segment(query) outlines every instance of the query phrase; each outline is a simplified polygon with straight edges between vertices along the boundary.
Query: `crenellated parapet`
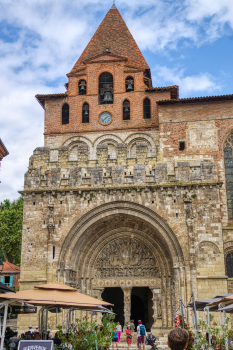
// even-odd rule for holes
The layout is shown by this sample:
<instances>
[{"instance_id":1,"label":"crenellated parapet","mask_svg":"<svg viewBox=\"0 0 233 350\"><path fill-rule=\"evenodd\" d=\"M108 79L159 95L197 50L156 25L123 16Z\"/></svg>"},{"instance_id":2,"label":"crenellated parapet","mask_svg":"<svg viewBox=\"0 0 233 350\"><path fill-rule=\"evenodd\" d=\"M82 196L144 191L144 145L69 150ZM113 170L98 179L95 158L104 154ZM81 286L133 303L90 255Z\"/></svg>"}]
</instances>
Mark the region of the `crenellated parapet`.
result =
<instances>
[{"instance_id":1,"label":"crenellated parapet","mask_svg":"<svg viewBox=\"0 0 233 350\"><path fill-rule=\"evenodd\" d=\"M31 158L28 171L25 175L25 189L46 188L68 188L104 186L145 185L151 185L169 183L191 182L195 183L204 182L218 182L216 165L212 158L202 159L179 159L173 160L169 159L163 162L157 162L155 157L147 157L147 144L139 141L136 145L136 159L128 158L127 145L123 143L119 143L116 148L117 152L117 159L109 159L108 152L108 145L100 143L97 147L97 159L93 160L89 159L88 146L84 144L77 147L78 159L70 161L68 147L64 146L58 149L57 161L51 161L50 149L46 147L37 148Z\"/></svg>"}]
</instances>

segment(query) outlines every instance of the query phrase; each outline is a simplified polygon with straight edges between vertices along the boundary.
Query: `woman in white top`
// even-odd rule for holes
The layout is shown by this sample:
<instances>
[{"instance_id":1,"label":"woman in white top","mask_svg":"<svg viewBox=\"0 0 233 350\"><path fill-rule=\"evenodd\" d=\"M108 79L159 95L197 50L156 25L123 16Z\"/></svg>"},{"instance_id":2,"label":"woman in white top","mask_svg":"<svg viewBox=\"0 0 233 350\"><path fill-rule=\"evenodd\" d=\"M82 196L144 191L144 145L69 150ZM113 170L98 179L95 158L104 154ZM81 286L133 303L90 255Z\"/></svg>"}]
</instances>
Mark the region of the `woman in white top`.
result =
<instances>
[{"instance_id":1,"label":"woman in white top","mask_svg":"<svg viewBox=\"0 0 233 350\"><path fill-rule=\"evenodd\" d=\"M120 322L118 322L116 327L118 332L118 342L120 342L120 338L122 330L122 328L120 324Z\"/></svg>"}]
</instances>

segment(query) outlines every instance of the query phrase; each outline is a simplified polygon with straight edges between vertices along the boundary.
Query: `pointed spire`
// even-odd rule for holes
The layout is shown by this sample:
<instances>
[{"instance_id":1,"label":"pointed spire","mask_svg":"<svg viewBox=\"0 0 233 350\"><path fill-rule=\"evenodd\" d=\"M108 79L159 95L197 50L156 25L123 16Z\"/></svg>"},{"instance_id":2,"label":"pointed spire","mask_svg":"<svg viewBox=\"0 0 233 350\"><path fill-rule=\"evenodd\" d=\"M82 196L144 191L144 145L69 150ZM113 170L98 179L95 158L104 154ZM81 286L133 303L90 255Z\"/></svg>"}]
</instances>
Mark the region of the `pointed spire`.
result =
<instances>
[{"instance_id":1,"label":"pointed spire","mask_svg":"<svg viewBox=\"0 0 233 350\"><path fill-rule=\"evenodd\" d=\"M111 8L112 9L117 9L116 5L115 4L115 0L113 0L113 4Z\"/></svg>"},{"instance_id":2,"label":"pointed spire","mask_svg":"<svg viewBox=\"0 0 233 350\"><path fill-rule=\"evenodd\" d=\"M122 57L127 58L127 65L139 67L145 69L149 69L149 67L139 48L134 39L122 17L120 13L116 7L114 2L111 9L108 12L102 22L99 26L95 33L76 63L70 73L74 73L84 66L84 61L101 54L106 51L106 48L108 48L111 54Z\"/></svg>"}]
</instances>

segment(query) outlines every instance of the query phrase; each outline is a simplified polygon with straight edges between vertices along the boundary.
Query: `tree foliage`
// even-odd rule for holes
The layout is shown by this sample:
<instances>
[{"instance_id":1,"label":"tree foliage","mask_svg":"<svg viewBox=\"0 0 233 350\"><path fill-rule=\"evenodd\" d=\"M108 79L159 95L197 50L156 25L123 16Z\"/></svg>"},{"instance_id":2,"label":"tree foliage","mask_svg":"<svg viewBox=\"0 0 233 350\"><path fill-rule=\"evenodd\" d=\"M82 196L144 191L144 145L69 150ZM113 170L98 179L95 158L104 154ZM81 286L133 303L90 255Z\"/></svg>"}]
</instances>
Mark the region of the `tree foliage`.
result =
<instances>
[{"instance_id":1,"label":"tree foliage","mask_svg":"<svg viewBox=\"0 0 233 350\"><path fill-rule=\"evenodd\" d=\"M23 212L23 197L22 197L12 202L9 200L5 200L0 203L0 249L3 255L5 260L7 260L13 264L20 265L21 251L22 230Z\"/></svg>"}]
</instances>

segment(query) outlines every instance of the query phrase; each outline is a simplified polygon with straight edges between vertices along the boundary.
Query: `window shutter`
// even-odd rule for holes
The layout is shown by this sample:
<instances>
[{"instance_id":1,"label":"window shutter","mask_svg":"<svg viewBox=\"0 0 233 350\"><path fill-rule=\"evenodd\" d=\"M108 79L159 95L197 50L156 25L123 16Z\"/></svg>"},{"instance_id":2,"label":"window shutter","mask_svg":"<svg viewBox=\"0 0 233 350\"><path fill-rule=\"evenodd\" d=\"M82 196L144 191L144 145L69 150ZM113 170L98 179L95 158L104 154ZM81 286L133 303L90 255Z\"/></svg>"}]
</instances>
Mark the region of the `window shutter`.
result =
<instances>
[{"instance_id":1,"label":"window shutter","mask_svg":"<svg viewBox=\"0 0 233 350\"><path fill-rule=\"evenodd\" d=\"M1 283L4 283L4 276L1 276Z\"/></svg>"},{"instance_id":2,"label":"window shutter","mask_svg":"<svg viewBox=\"0 0 233 350\"><path fill-rule=\"evenodd\" d=\"M10 282L9 287L13 287L13 276L10 276Z\"/></svg>"}]
</instances>

